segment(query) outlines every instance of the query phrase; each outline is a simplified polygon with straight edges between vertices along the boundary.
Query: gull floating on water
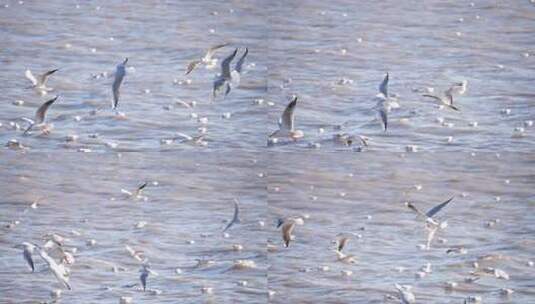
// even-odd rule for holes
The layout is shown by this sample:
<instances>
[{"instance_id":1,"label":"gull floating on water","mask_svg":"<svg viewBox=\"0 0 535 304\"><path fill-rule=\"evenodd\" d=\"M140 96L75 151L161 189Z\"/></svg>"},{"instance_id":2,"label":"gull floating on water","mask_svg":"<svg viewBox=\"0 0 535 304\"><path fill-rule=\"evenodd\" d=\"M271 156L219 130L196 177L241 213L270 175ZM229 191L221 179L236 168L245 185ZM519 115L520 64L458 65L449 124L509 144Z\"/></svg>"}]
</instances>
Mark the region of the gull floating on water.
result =
<instances>
[{"instance_id":1,"label":"gull floating on water","mask_svg":"<svg viewBox=\"0 0 535 304\"><path fill-rule=\"evenodd\" d=\"M232 87L238 87L240 84L241 79L242 67L246 57L248 54L248 48L245 48L245 51L236 64L234 69L231 73L231 83Z\"/></svg>"},{"instance_id":2,"label":"gull floating on water","mask_svg":"<svg viewBox=\"0 0 535 304\"><path fill-rule=\"evenodd\" d=\"M297 96L294 96L291 102L287 106L278 122L279 130L272 133L269 137L270 139L274 138L283 137L288 137L294 140L294 141L304 136L303 132L299 130L295 130L295 117L294 113L297 102Z\"/></svg>"},{"instance_id":3,"label":"gull floating on water","mask_svg":"<svg viewBox=\"0 0 535 304\"><path fill-rule=\"evenodd\" d=\"M27 118L22 118L30 124L23 134L27 134L33 127L34 126L40 126L45 134L49 134L49 130L46 128L46 124L44 124L45 120L45 116L48 109L58 98L60 96L55 96L54 98L47 101L40 106L37 110L35 114L34 120Z\"/></svg>"},{"instance_id":4,"label":"gull floating on water","mask_svg":"<svg viewBox=\"0 0 535 304\"><path fill-rule=\"evenodd\" d=\"M23 243L16 246L14 247L17 248L23 249L23 257L30 267L32 272L35 272L35 268L33 259L32 255L36 247L36 246L32 244L27 242L23 242Z\"/></svg>"},{"instance_id":5,"label":"gull floating on water","mask_svg":"<svg viewBox=\"0 0 535 304\"><path fill-rule=\"evenodd\" d=\"M236 48L234 52L223 60L221 64L221 74L217 76L213 83L213 87L212 98L214 100L219 91L225 86L225 96L229 94L231 89L231 85L230 85L232 77L230 69L230 64L232 60L233 60L237 53L238 49Z\"/></svg>"},{"instance_id":6,"label":"gull floating on water","mask_svg":"<svg viewBox=\"0 0 535 304\"><path fill-rule=\"evenodd\" d=\"M47 252L42 248L37 245L33 244L37 249L39 254L43 260L47 263L49 268L59 282L61 283L70 290L72 289L68 282L69 280L69 274L67 270L63 264L59 264L55 262L53 258L49 256Z\"/></svg>"},{"instance_id":7,"label":"gull floating on water","mask_svg":"<svg viewBox=\"0 0 535 304\"><path fill-rule=\"evenodd\" d=\"M214 59L212 59L212 57L218 49L222 48L228 45L228 43L223 43L225 44L220 44L213 47L209 48L203 57L202 57L198 60L193 61L189 63L187 68L185 72L185 75L187 75L193 71L197 66L201 64L205 64L209 65L213 64Z\"/></svg>"},{"instance_id":8,"label":"gull floating on water","mask_svg":"<svg viewBox=\"0 0 535 304\"><path fill-rule=\"evenodd\" d=\"M31 70L27 69L25 72L25 77L30 80L32 84L32 88L34 88L38 90L42 95L45 95L48 91L52 91L53 89L45 86L50 76L60 69L57 69L51 70L44 73L37 78L35 77L31 71Z\"/></svg>"},{"instance_id":9,"label":"gull floating on water","mask_svg":"<svg viewBox=\"0 0 535 304\"><path fill-rule=\"evenodd\" d=\"M428 94L423 94L422 96L431 98L448 107L454 110L459 111L459 109L455 106L453 104L454 99L454 95L462 95L466 92L467 86L467 82L468 81L464 80L462 82L453 84L452 86L445 91L444 92L443 96L439 96Z\"/></svg>"},{"instance_id":10,"label":"gull floating on water","mask_svg":"<svg viewBox=\"0 0 535 304\"><path fill-rule=\"evenodd\" d=\"M126 59L121 63L117 65L115 75L114 81L112 85L113 100L112 103L112 110L116 110L118 105L120 94L120 87L126 74L126 63L128 62L128 58L124 58Z\"/></svg>"},{"instance_id":11,"label":"gull floating on water","mask_svg":"<svg viewBox=\"0 0 535 304\"><path fill-rule=\"evenodd\" d=\"M237 223L240 223L241 221L239 217L239 204L237 199L234 199L234 214L233 218L225 228L223 231L224 232L227 230L232 226Z\"/></svg>"}]
</instances>

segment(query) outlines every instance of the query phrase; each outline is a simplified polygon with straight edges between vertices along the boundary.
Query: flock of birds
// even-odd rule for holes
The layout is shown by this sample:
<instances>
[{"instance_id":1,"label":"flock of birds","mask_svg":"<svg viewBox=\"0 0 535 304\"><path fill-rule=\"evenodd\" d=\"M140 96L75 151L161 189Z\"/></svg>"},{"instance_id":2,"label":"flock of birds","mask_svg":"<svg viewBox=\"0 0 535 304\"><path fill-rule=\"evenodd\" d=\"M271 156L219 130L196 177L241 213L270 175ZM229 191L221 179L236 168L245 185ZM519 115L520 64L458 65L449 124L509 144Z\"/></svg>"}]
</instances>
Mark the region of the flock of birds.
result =
<instances>
[{"instance_id":1,"label":"flock of birds","mask_svg":"<svg viewBox=\"0 0 535 304\"><path fill-rule=\"evenodd\" d=\"M220 66L220 72L214 77L210 101L214 101L222 94L224 99L233 89L239 87L245 60L249 52L249 48L244 48L243 53L232 68L231 64L238 54L240 48L235 48L233 52L222 60ZM297 106L298 97L294 95L284 110L278 122L278 128L268 136L267 146L271 146L284 139L287 143L298 140L304 137L304 132L295 128L295 110ZM383 131L387 132L389 124L388 116L391 111L400 107L396 94L389 94L388 84L390 76L388 72L379 86L379 92L374 99L376 104L373 108L377 114L375 119L379 121ZM453 84L441 94L434 95L434 88L428 88L422 96L434 101L440 106L459 111L459 107L453 101L467 91L467 80ZM20 118L29 124L22 135L28 135L37 126L43 134L50 134L50 129L46 121L46 115L52 105L59 99L59 94L44 102L36 111L33 119L25 117ZM111 108L118 117L124 117L124 113L118 111L121 92L121 86L127 74L128 57L116 66L111 90L112 96ZM227 43L216 45L208 49L203 56L189 63L185 71L185 75L189 75L197 68L203 65L207 68L212 68L219 62L214 56L217 51L230 45ZM26 70L25 76L31 81L32 86L41 96L55 90L47 86L48 79L60 69L54 69L44 73L36 78L30 70ZM353 136L343 133L333 135L333 141L349 146L356 142L360 142L359 151L368 145L370 138L363 135ZM181 139L200 145L204 144L204 134L194 137L179 133ZM6 146L14 148L25 148L16 140L11 140ZM98 109L92 112L94 114L102 109Z\"/></svg>"}]
</instances>

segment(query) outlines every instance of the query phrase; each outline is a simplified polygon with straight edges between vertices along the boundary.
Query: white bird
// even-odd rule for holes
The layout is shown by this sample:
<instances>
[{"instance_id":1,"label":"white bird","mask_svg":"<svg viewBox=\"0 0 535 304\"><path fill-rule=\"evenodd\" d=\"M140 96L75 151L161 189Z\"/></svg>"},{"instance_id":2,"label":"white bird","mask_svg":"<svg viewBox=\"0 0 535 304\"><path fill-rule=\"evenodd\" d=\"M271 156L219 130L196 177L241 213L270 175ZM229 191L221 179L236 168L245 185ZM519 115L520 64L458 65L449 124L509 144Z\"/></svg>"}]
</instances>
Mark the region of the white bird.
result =
<instances>
[{"instance_id":1,"label":"white bird","mask_svg":"<svg viewBox=\"0 0 535 304\"><path fill-rule=\"evenodd\" d=\"M231 62L237 54L238 49L236 48L234 52L223 60L221 64L221 74L217 76L213 83L213 87L212 98L214 99L220 90L225 86L225 96L229 94L231 89L230 83L232 78L230 67Z\"/></svg>"},{"instance_id":2,"label":"white bird","mask_svg":"<svg viewBox=\"0 0 535 304\"><path fill-rule=\"evenodd\" d=\"M234 199L234 214L233 218L225 228L223 231L224 232L230 228L232 226L237 223L240 223L241 221L239 217L239 203L237 199Z\"/></svg>"},{"instance_id":3,"label":"white bird","mask_svg":"<svg viewBox=\"0 0 535 304\"><path fill-rule=\"evenodd\" d=\"M379 86L379 94L375 97L378 101L373 109L377 111L378 119L379 117L384 132L386 132L388 127L388 114L392 109L399 108L399 104L388 94L389 72L385 76L385 77Z\"/></svg>"},{"instance_id":4,"label":"white bird","mask_svg":"<svg viewBox=\"0 0 535 304\"><path fill-rule=\"evenodd\" d=\"M40 91L43 95L47 92L53 90L52 88L46 87L46 84L50 76L60 69L57 69L51 70L44 73L37 78L32 73L28 68L25 72L25 77L30 80L32 84L32 88L34 88Z\"/></svg>"},{"instance_id":5,"label":"white bird","mask_svg":"<svg viewBox=\"0 0 535 304\"><path fill-rule=\"evenodd\" d=\"M303 225L304 223L303 219L302 218L298 218L290 217L291 218L283 219L279 219L278 222L277 228L278 228L282 226L281 232L282 230L282 235L285 247L289 246L290 241L294 239L292 233L296 225Z\"/></svg>"},{"instance_id":6,"label":"white bird","mask_svg":"<svg viewBox=\"0 0 535 304\"><path fill-rule=\"evenodd\" d=\"M30 124L23 134L25 134L31 130L33 126L37 125L38 126L42 126L43 128L43 132L48 135L48 129L46 129L46 125L44 125L45 120L45 116L48 109L58 98L60 96L55 96L54 98L47 101L40 106L37 110L35 114L34 120L27 118L22 118Z\"/></svg>"},{"instance_id":7,"label":"white bird","mask_svg":"<svg viewBox=\"0 0 535 304\"><path fill-rule=\"evenodd\" d=\"M240 84L241 79L242 67L246 57L248 54L248 48L245 48L245 51L236 64L234 69L231 73L231 83L232 87L238 87Z\"/></svg>"},{"instance_id":8,"label":"white bird","mask_svg":"<svg viewBox=\"0 0 535 304\"><path fill-rule=\"evenodd\" d=\"M69 280L69 275L67 270L63 264L59 264L55 262L53 258L50 257L44 249L36 245L34 245L37 249L39 254L41 257L47 264L49 268L59 282L61 283L70 290L72 289L68 282Z\"/></svg>"},{"instance_id":9,"label":"white bird","mask_svg":"<svg viewBox=\"0 0 535 304\"><path fill-rule=\"evenodd\" d=\"M395 286L399 293L400 300L402 304L411 304L416 303L415 295L412 292L412 286L406 285L400 285L396 283Z\"/></svg>"},{"instance_id":10,"label":"white bird","mask_svg":"<svg viewBox=\"0 0 535 304\"><path fill-rule=\"evenodd\" d=\"M304 137L304 133L299 130L295 130L295 117L294 112L297 102L297 95L292 100L287 106L278 122L279 129L271 134L268 138L281 137L288 137L294 140Z\"/></svg>"},{"instance_id":11,"label":"white bird","mask_svg":"<svg viewBox=\"0 0 535 304\"><path fill-rule=\"evenodd\" d=\"M208 49L204 56L202 57L198 60L193 61L189 63L187 68L185 72L185 75L187 75L193 71L198 65L203 64L212 64L213 61L212 57L216 51L217 50L224 47L228 45L228 43L223 43L225 44L220 44L212 47Z\"/></svg>"},{"instance_id":12,"label":"white bird","mask_svg":"<svg viewBox=\"0 0 535 304\"><path fill-rule=\"evenodd\" d=\"M120 87L126 74L126 63L128 62L128 58L124 58L126 59L121 63L117 65L115 75L114 81L112 85L112 91L113 95L112 108L115 111L118 105L120 94Z\"/></svg>"},{"instance_id":13,"label":"white bird","mask_svg":"<svg viewBox=\"0 0 535 304\"><path fill-rule=\"evenodd\" d=\"M24 243L15 246L15 248L23 249L23 257L30 267L32 272L34 272L35 268L33 259L32 255L36 247L32 244L27 242L22 242Z\"/></svg>"},{"instance_id":14,"label":"white bird","mask_svg":"<svg viewBox=\"0 0 535 304\"><path fill-rule=\"evenodd\" d=\"M459 109L455 106L453 104L454 99L454 95L462 95L466 92L467 88L467 82L468 81L464 80L462 82L453 84L452 86L445 91L444 92L443 96L440 96L428 94L423 94L422 96L431 98L448 107L454 110L459 111Z\"/></svg>"}]
</instances>

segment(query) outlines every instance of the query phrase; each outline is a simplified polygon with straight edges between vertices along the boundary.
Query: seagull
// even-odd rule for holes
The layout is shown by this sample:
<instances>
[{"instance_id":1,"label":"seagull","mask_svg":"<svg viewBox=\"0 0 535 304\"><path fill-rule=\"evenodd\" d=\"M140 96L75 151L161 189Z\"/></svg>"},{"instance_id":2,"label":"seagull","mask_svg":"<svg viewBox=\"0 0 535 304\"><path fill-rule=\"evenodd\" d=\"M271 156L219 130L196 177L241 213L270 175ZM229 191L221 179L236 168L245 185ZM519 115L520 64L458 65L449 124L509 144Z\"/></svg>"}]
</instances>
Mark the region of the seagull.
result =
<instances>
[{"instance_id":1,"label":"seagull","mask_svg":"<svg viewBox=\"0 0 535 304\"><path fill-rule=\"evenodd\" d=\"M271 134L268 138L281 137L288 137L294 140L294 141L304 136L304 133L300 130L295 130L294 127L295 119L294 112L297 102L297 96L294 96L291 102L287 106L278 122L279 129Z\"/></svg>"},{"instance_id":2,"label":"seagull","mask_svg":"<svg viewBox=\"0 0 535 304\"><path fill-rule=\"evenodd\" d=\"M234 69L231 73L231 85L234 87L238 87L240 83L241 77L242 67L246 57L248 54L248 48L245 48L245 51L236 64Z\"/></svg>"},{"instance_id":3,"label":"seagull","mask_svg":"<svg viewBox=\"0 0 535 304\"><path fill-rule=\"evenodd\" d=\"M412 203L408 202L406 204L407 207L412 210L420 216L424 217L425 218L427 223L430 223L436 226L439 226L439 223L435 221L432 217L435 215L447 205L452 201L455 196L452 196L452 197L444 202L439 204L432 208L426 213L424 213L414 206Z\"/></svg>"},{"instance_id":4,"label":"seagull","mask_svg":"<svg viewBox=\"0 0 535 304\"><path fill-rule=\"evenodd\" d=\"M382 127L385 133L387 131L388 123L388 113L393 109L399 108L399 105L388 93L389 73L387 73L379 86L379 93L376 95L377 103L373 109L377 111Z\"/></svg>"},{"instance_id":5,"label":"seagull","mask_svg":"<svg viewBox=\"0 0 535 304\"><path fill-rule=\"evenodd\" d=\"M115 77L114 81L112 85L113 100L112 105L112 110L116 110L116 109L118 105L120 95L120 91L119 90L124 78L126 74L126 70L125 68L129 58L125 58L125 59L122 63L118 64L116 68Z\"/></svg>"},{"instance_id":6,"label":"seagull","mask_svg":"<svg viewBox=\"0 0 535 304\"><path fill-rule=\"evenodd\" d=\"M30 124L29 126L24 132L23 134L27 134L32 128L35 125L44 127L43 128L43 132L46 134L50 133L49 132L44 125L45 117L47 111L50 106L58 99L59 95L58 95L54 97L54 98L47 101L40 106L37 110L35 114L34 120L27 118L22 118Z\"/></svg>"},{"instance_id":7,"label":"seagull","mask_svg":"<svg viewBox=\"0 0 535 304\"><path fill-rule=\"evenodd\" d=\"M146 291L147 281L149 274L156 275L154 276L158 275L158 274L150 269L150 265L146 264L144 264L140 270L141 276L140 274L140 279L143 289L143 291Z\"/></svg>"},{"instance_id":8,"label":"seagull","mask_svg":"<svg viewBox=\"0 0 535 304\"><path fill-rule=\"evenodd\" d=\"M233 218L225 228L223 231L224 232L227 230L236 223L240 223L241 221L239 217L239 203L237 199L234 199L234 214Z\"/></svg>"},{"instance_id":9,"label":"seagull","mask_svg":"<svg viewBox=\"0 0 535 304\"><path fill-rule=\"evenodd\" d=\"M32 84L32 88L38 89L42 94L43 95L45 95L47 91L52 91L53 89L45 86L50 76L59 70L59 69L50 70L41 75L37 78L35 77L31 71L31 70L27 69L25 72L25 77L30 80Z\"/></svg>"},{"instance_id":10,"label":"seagull","mask_svg":"<svg viewBox=\"0 0 535 304\"><path fill-rule=\"evenodd\" d=\"M395 286L399 293L399 296L402 304L411 304L416 303L416 300L414 295L411 290L413 286L405 285L400 285L396 283Z\"/></svg>"},{"instance_id":11,"label":"seagull","mask_svg":"<svg viewBox=\"0 0 535 304\"><path fill-rule=\"evenodd\" d=\"M193 61L189 63L185 73L185 75L187 75L193 71L198 65L203 64L212 64L213 61L212 56L214 55L215 51L228 45L228 43L223 43L225 44L220 44L210 48L203 57L198 60Z\"/></svg>"},{"instance_id":12,"label":"seagull","mask_svg":"<svg viewBox=\"0 0 535 304\"><path fill-rule=\"evenodd\" d=\"M221 74L217 76L213 83L213 87L212 98L215 99L216 95L222 88L222 87L226 87L225 96L229 94L231 88L230 84L232 77L230 69L230 64L232 60L233 60L237 53L238 49L236 48L234 52L223 60L221 64Z\"/></svg>"},{"instance_id":13,"label":"seagull","mask_svg":"<svg viewBox=\"0 0 535 304\"><path fill-rule=\"evenodd\" d=\"M43 260L47 263L49 268L52 272L58 281L61 283L70 290L72 289L68 282L69 278L67 270L64 266L63 264L59 264L54 261L54 259L49 256L45 250L37 245L33 244L37 249L39 254Z\"/></svg>"},{"instance_id":14,"label":"seagull","mask_svg":"<svg viewBox=\"0 0 535 304\"><path fill-rule=\"evenodd\" d=\"M289 245L290 241L294 239L294 235L293 237L292 232L293 231L296 225L303 225L304 223L303 219L302 218L298 218L290 217L292 218L283 219L279 219L278 222L277 228L281 227L282 225L282 235L284 243L284 246L287 248Z\"/></svg>"},{"instance_id":15,"label":"seagull","mask_svg":"<svg viewBox=\"0 0 535 304\"><path fill-rule=\"evenodd\" d=\"M431 98L448 107L454 110L459 111L457 107L453 105L453 96L456 95L462 95L466 92L467 88L467 82L468 81L464 80L463 81L458 83L454 83L451 87L444 91L444 96L439 96L428 94L423 94L422 96L426 97Z\"/></svg>"},{"instance_id":16,"label":"seagull","mask_svg":"<svg viewBox=\"0 0 535 304\"><path fill-rule=\"evenodd\" d=\"M23 249L23 257L30 267L32 272L35 272L35 268L34 263L32 256L36 247L32 244L27 242L23 242L23 243L16 246L14 247L16 248Z\"/></svg>"}]
</instances>

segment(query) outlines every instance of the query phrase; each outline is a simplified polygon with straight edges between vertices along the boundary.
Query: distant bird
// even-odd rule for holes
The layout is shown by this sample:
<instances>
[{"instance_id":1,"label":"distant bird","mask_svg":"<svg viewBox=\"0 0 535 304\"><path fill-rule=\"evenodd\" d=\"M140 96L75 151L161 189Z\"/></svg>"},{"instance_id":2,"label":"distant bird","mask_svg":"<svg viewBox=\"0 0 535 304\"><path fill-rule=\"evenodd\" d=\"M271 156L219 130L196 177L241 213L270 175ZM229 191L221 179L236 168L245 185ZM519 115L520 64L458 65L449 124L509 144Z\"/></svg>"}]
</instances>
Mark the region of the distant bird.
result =
<instances>
[{"instance_id":1,"label":"distant bird","mask_svg":"<svg viewBox=\"0 0 535 304\"><path fill-rule=\"evenodd\" d=\"M121 63L117 65L115 75L114 81L112 85L112 91L113 95L112 108L114 110L116 110L118 105L120 94L120 87L126 74L126 65L128 61L128 58L124 58L126 59Z\"/></svg>"},{"instance_id":2,"label":"distant bird","mask_svg":"<svg viewBox=\"0 0 535 304\"><path fill-rule=\"evenodd\" d=\"M411 290L412 290L412 286L395 284L395 286L398 291L401 303L404 304L411 304L416 303L416 300L414 295Z\"/></svg>"},{"instance_id":3,"label":"distant bird","mask_svg":"<svg viewBox=\"0 0 535 304\"><path fill-rule=\"evenodd\" d=\"M416 213L420 216L422 216L426 221L435 225L439 225L440 224L431 218L435 215L446 206L453 200L455 196L454 196L444 202L437 205L425 213L421 211L417 208L412 203L408 202L406 204L407 207Z\"/></svg>"},{"instance_id":4,"label":"distant bird","mask_svg":"<svg viewBox=\"0 0 535 304\"><path fill-rule=\"evenodd\" d=\"M224 47L228 45L228 43L223 43L225 44L220 44L212 47L208 49L204 56L202 57L198 60L193 61L189 63L185 72L185 75L187 75L193 71L198 65L203 64L212 64L213 60L212 57L217 50Z\"/></svg>"},{"instance_id":5,"label":"distant bird","mask_svg":"<svg viewBox=\"0 0 535 304\"><path fill-rule=\"evenodd\" d=\"M50 70L41 75L40 74L38 78L35 77L31 71L31 70L27 69L25 72L25 77L31 81L32 85L31 87L37 89L44 95L46 92L54 90L52 88L46 87L46 84L50 76L59 70L59 69Z\"/></svg>"},{"instance_id":6,"label":"distant bird","mask_svg":"<svg viewBox=\"0 0 535 304\"><path fill-rule=\"evenodd\" d=\"M236 64L234 69L231 73L231 84L233 87L237 87L240 85L242 69L245 59L248 54L248 48L245 48L245 51Z\"/></svg>"},{"instance_id":7,"label":"distant bird","mask_svg":"<svg viewBox=\"0 0 535 304\"><path fill-rule=\"evenodd\" d=\"M238 49L236 48L234 52L223 60L221 64L221 74L217 76L213 84L213 88L212 97L214 100L219 91L225 88L225 92L224 95L227 96L231 90L231 86L230 86L232 75L231 76L230 65L231 61L233 60L237 53Z\"/></svg>"},{"instance_id":8,"label":"distant bird","mask_svg":"<svg viewBox=\"0 0 535 304\"><path fill-rule=\"evenodd\" d=\"M37 245L33 244L37 249L39 254L44 261L48 264L48 267L52 273L53 273L57 280L70 290L72 289L68 282L69 280L69 275L64 265L56 263L53 258L49 256L45 250Z\"/></svg>"},{"instance_id":9,"label":"distant bird","mask_svg":"<svg viewBox=\"0 0 535 304\"><path fill-rule=\"evenodd\" d=\"M376 111L384 132L386 132L388 128L388 115L391 111L393 109L399 108L399 105L395 99L389 95L388 90L389 76L388 72L379 86L379 92L376 96L377 103L373 109Z\"/></svg>"},{"instance_id":10,"label":"distant bird","mask_svg":"<svg viewBox=\"0 0 535 304\"><path fill-rule=\"evenodd\" d=\"M23 249L23 257L30 267L32 272L35 272L35 268L33 259L32 254L33 254L36 247L32 244L27 242L22 242L24 243L15 246L15 248Z\"/></svg>"},{"instance_id":11,"label":"distant bird","mask_svg":"<svg viewBox=\"0 0 535 304\"><path fill-rule=\"evenodd\" d=\"M232 226L237 223L240 223L241 221L239 217L239 204L237 199L234 199L234 214L232 219L222 232L224 232L230 228Z\"/></svg>"},{"instance_id":12,"label":"distant bird","mask_svg":"<svg viewBox=\"0 0 535 304\"><path fill-rule=\"evenodd\" d=\"M291 218L282 219L278 219L277 228L278 228L282 226L281 230L285 248L286 247L288 247L290 242L294 238L292 234L293 231L296 225L303 225L304 223L303 219L298 217L289 217Z\"/></svg>"},{"instance_id":13,"label":"distant bird","mask_svg":"<svg viewBox=\"0 0 535 304\"><path fill-rule=\"evenodd\" d=\"M454 99L454 95L458 95L456 96L462 95L466 92L467 88L467 82L468 81L464 80L462 82L456 83L455 83L443 93L443 96L440 96L428 94L423 94L422 96L434 99L434 100L440 102L438 103L446 106L454 110L459 111L459 110L460 109L453 105Z\"/></svg>"},{"instance_id":14,"label":"distant bird","mask_svg":"<svg viewBox=\"0 0 535 304\"><path fill-rule=\"evenodd\" d=\"M43 125L45 121L45 116L48 109L58 98L60 96L57 96L47 101L40 106L37 110L35 114L34 120L27 118L22 118L30 124L23 134L25 134L29 132L32 128L32 127L36 125L39 126ZM50 132L45 128L42 130L47 134Z\"/></svg>"},{"instance_id":15,"label":"distant bird","mask_svg":"<svg viewBox=\"0 0 535 304\"><path fill-rule=\"evenodd\" d=\"M297 96L294 96L290 103L287 106L278 122L279 129L271 134L268 138L284 137L288 137L294 140L304 137L304 133L299 130L295 130L295 118L294 111L297 104Z\"/></svg>"},{"instance_id":16,"label":"distant bird","mask_svg":"<svg viewBox=\"0 0 535 304\"><path fill-rule=\"evenodd\" d=\"M137 187L135 191L133 192L123 189L121 189L121 192L125 194L125 195L134 199L137 199L142 198L142 193L145 188L148 184L148 182L144 182L144 183Z\"/></svg>"}]
</instances>

